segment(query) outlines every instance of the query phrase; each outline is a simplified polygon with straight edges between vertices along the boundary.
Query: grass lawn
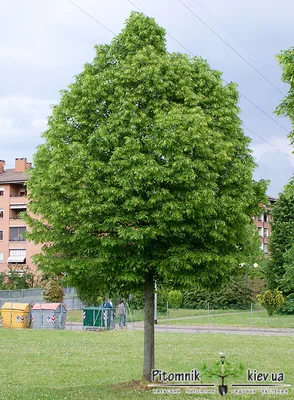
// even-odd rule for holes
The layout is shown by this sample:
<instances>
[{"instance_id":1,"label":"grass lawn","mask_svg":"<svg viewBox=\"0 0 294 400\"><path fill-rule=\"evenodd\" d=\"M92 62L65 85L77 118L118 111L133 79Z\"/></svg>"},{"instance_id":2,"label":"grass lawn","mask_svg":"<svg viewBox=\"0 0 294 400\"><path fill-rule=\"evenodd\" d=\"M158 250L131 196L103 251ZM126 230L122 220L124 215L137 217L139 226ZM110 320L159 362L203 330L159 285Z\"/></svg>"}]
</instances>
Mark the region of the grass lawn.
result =
<instances>
[{"instance_id":1,"label":"grass lawn","mask_svg":"<svg viewBox=\"0 0 294 400\"><path fill-rule=\"evenodd\" d=\"M208 312L207 310L182 309L181 309L169 309L168 316L169 319L178 318L197 316L206 316ZM82 310L75 310L71 311L68 311L67 316L67 322L82 322ZM129 313L127 315L129 322L132 316L133 322L144 321L144 310L135 310L131 312L131 316ZM209 310L210 315L214 314L235 312L242 313L247 311L237 310ZM166 313L158 313L158 319L166 319Z\"/></svg>"},{"instance_id":2,"label":"grass lawn","mask_svg":"<svg viewBox=\"0 0 294 400\"><path fill-rule=\"evenodd\" d=\"M0 329L1 372L0 391L0 400L6 400L77 399L93 400L124 399L219 399L220 395L192 396L184 394L179 396L171 395L155 395L149 390L139 390L136 384L130 382L140 380L142 372L143 348L143 332L133 331L108 331L104 332L25 330ZM293 367L294 349L294 337L275 337L245 336L217 334L204 334L156 333L156 367L170 372L200 370L204 362L210 365L219 360L219 352L225 352L228 361L237 366L241 361L246 369L271 372L283 372L285 376L285 383L294 385L294 371ZM293 390L290 395L276 396L239 396L227 395L227 399L265 399L269 398L294 399ZM227 382L246 383L246 372L241 377ZM213 382L219 384L218 379L204 378L205 383Z\"/></svg>"},{"instance_id":3,"label":"grass lawn","mask_svg":"<svg viewBox=\"0 0 294 400\"><path fill-rule=\"evenodd\" d=\"M168 321L169 324L186 325L224 325L250 327L251 321L251 317L250 312L237 312L219 316L209 315L206 314L205 316L180 320ZM255 311L252 315L252 327L277 328L294 328L294 320L293 316L289 315L281 315L275 314L271 317L268 316L266 311L261 311L257 312ZM162 324L166 324L166 321L158 321Z\"/></svg>"}]
</instances>

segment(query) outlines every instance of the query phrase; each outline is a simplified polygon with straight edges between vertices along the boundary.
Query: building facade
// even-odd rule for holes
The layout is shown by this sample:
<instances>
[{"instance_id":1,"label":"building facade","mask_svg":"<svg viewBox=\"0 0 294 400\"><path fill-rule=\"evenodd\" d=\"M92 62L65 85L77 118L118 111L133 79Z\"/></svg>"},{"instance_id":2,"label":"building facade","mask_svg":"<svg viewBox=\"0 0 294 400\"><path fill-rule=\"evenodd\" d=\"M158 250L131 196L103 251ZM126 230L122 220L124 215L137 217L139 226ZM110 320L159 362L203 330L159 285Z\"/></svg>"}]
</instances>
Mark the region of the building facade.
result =
<instances>
[{"instance_id":1,"label":"building facade","mask_svg":"<svg viewBox=\"0 0 294 400\"><path fill-rule=\"evenodd\" d=\"M271 213L272 207L275 203L277 199L269 196L267 205L263 205L263 212L260 214L258 218L254 218L254 223L257 227L261 243L261 247L264 253L267 254L269 253L268 246L269 239L271 232L270 219L271 221Z\"/></svg>"},{"instance_id":2,"label":"building facade","mask_svg":"<svg viewBox=\"0 0 294 400\"><path fill-rule=\"evenodd\" d=\"M28 170L33 165L27 162L27 158L17 158L15 161L15 169L5 169L5 161L0 160L0 272L7 272L10 266L14 265L18 265L20 270L25 264L35 272L36 268L32 260L32 256L40 251L40 247L31 242L26 240L23 235L27 228L25 223L21 218L21 213L26 211L28 200L27 195L26 182L28 179Z\"/></svg>"}]
</instances>

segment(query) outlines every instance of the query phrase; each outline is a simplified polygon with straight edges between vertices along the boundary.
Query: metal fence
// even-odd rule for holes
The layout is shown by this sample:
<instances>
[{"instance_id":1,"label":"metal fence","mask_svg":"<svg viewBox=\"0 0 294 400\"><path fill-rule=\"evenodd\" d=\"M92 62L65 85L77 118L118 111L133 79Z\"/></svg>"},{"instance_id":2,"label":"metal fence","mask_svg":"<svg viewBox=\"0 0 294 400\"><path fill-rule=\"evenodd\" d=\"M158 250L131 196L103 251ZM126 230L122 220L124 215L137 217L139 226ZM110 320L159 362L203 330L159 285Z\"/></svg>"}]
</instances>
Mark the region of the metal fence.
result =
<instances>
[{"instance_id":1,"label":"metal fence","mask_svg":"<svg viewBox=\"0 0 294 400\"><path fill-rule=\"evenodd\" d=\"M10 290L0 290L0 309L2 308L3 304L7 302L14 303L28 303L32 305L37 304L44 303L42 295L42 288L34 288L32 289ZM64 294L63 304L65 305L68 311L77 310L82 309L85 305L79 298L75 288L63 288Z\"/></svg>"},{"instance_id":2,"label":"metal fence","mask_svg":"<svg viewBox=\"0 0 294 400\"><path fill-rule=\"evenodd\" d=\"M0 300L5 299L19 299L34 298L38 298L42 299L42 293L43 289L41 288L34 288L30 289L10 290L0 290ZM63 288L64 294L65 292L65 297L67 297L72 296L77 297L76 289L74 288Z\"/></svg>"}]
</instances>

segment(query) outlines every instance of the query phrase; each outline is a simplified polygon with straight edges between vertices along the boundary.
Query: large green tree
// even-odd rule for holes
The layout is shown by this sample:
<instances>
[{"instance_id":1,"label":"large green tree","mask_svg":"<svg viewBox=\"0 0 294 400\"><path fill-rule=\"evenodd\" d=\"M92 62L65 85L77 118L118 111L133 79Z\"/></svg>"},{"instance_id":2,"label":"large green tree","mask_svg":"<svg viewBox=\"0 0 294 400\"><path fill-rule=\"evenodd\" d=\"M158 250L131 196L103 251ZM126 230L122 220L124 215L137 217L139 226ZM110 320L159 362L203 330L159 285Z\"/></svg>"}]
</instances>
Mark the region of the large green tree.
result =
<instances>
[{"instance_id":1,"label":"large green tree","mask_svg":"<svg viewBox=\"0 0 294 400\"><path fill-rule=\"evenodd\" d=\"M294 181L292 180L285 187L283 193L280 193L279 198L273 207L271 214L271 230L270 245L269 247L271 256L268 262L266 270L266 276L268 284L271 289L280 288L286 293L289 293L289 286L284 279L284 275L286 271L286 265L289 265L289 256L287 254L294 244ZM294 283L294 276L293 279L293 285Z\"/></svg>"},{"instance_id":2,"label":"large green tree","mask_svg":"<svg viewBox=\"0 0 294 400\"><path fill-rule=\"evenodd\" d=\"M154 363L154 314L153 299L154 281L172 280L179 284L193 280L203 284L214 284L232 272L239 262L251 215L259 213L258 204L264 194L266 185L253 182L252 175L255 164L248 147L249 141L240 127L237 90L235 84L223 85L220 72L211 69L204 59L166 51L165 30L158 26L154 20L138 13L132 13L121 33L108 45L97 46L94 61L86 65L69 88L63 91L60 103L54 107L48 125L48 129L43 135L45 143L38 147L29 181L30 212L35 218L26 217L32 230L28 237L43 245L42 253L36 259L43 271L66 274L80 291L114 285L122 292L145 287L145 320L143 378L149 379Z\"/></svg>"},{"instance_id":3,"label":"large green tree","mask_svg":"<svg viewBox=\"0 0 294 400\"><path fill-rule=\"evenodd\" d=\"M279 287L287 294L294 291L294 280L293 273L294 267L294 207L294 179L293 177L285 187L274 207L272 213L272 231L270 241L270 246L271 258L268 264L267 273L267 280L271 288ZM282 68L282 80L289 85L289 91L276 110L277 115L287 116L290 120L293 128L294 124L294 46L290 49L283 51L277 56L278 62ZM292 131L288 136L293 146L294 144L294 132Z\"/></svg>"},{"instance_id":4,"label":"large green tree","mask_svg":"<svg viewBox=\"0 0 294 400\"><path fill-rule=\"evenodd\" d=\"M292 124L292 127L294 127L294 46L289 49L281 52L277 55L277 59L279 64L282 68L282 81L289 85L289 89L287 94L284 98L279 105L276 110L277 115L287 116L290 120ZM294 133L293 129L289 136L291 142L294 146Z\"/></svg>"}]
</instances>

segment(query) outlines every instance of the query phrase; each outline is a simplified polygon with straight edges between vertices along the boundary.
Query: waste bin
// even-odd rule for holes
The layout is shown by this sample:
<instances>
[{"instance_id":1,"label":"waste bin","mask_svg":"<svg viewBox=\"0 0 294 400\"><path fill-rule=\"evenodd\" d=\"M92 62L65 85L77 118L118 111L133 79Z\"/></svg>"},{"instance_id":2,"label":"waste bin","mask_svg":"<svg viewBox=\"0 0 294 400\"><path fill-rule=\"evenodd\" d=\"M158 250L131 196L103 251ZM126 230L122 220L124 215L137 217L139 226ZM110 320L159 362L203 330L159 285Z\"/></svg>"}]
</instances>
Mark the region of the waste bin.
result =
<instances>
[{"instance_id":1,"label":"waste bin","mask_svg":"<svg viewBox=\"0 0 294 400\"><path fill-rule=\"evenodd\" d=\"M32 315L32 328L37 329L65 329L66 317L67 310L64 304L60 303L41 303L33 305L31 313Z\"/></svg>"},{"instance_id":2,"label":"waste bin","mask_svg":"<svg viewBox=\"0 0 294 400\"><path fill-rule=\"evenodd\" d=\"M83 329L115 329L115 308L92 307L83 308Z\"/></svg>"},{"instance_id":3,"label":"waste bin","mask_svg":"<svg viewBox=\"0 0 294 400\"><path fill-rule=\"evenodd\" d=\"M7 302L3 304L1 311L2 317L2 327L7 328L29 328L31 320L30 311L31 307L30 303L15 303Z\"/></svg>"}]
</instances>

